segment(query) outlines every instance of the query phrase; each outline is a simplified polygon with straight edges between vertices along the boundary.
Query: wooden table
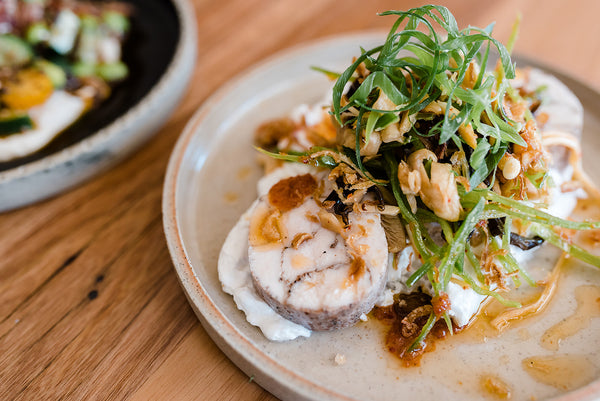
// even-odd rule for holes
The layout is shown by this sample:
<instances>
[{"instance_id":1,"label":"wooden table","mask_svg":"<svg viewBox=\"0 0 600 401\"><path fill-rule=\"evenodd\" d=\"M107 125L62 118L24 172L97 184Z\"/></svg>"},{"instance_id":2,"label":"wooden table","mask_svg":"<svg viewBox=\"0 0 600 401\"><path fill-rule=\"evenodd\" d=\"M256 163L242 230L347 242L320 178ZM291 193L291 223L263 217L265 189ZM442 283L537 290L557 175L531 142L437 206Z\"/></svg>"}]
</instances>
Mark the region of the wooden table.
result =
<instances>
[{"instance_id":1,"label":"wooden table","mask_svg":"<svg viewBox=\"0 0 600 401\"><path fill-rule=\"evenodd\" d=\"M418 1L248 0L194 0L199 34L198 61L190 88L176 112L153 140L121 164L81 186L55 198L30 207L0 215L0 399L39 399L226 400L264 400L275 399L234 366L208 337L189 306L172 267L162 230L161 195L164 173L172 146L193 112L222 84L254 63L288 46L337 33L389 27L391 19L375 16L376 11L409 8L423 3ZM495 36L505 42L518 11L522 14L522 28L516 51L544 61L575 76L595 88L600 88L600 23L597 18L600 3L595 0L506 0L500 1L456 0L442 2L452 10L460 26L484 26L496 20Z\"/></svg>"}]
</instances>

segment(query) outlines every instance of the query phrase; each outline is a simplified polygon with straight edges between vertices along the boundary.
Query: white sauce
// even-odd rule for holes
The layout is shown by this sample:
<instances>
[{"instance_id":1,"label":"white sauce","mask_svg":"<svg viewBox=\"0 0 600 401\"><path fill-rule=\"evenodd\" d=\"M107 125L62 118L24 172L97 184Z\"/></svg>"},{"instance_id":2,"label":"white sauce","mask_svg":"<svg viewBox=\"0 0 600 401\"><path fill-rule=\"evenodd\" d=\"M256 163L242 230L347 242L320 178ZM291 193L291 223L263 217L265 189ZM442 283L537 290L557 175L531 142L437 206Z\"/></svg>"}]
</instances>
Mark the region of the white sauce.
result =
<instances>
[{"instance_id":1,"label":"white sauce","mask_svg":"<svg viewBox=\"0 0 600 401\"><path fill-rule=\"evenodd\" d=\"M394 301L393 298L395 294L402 293L410 293L412 290L407 287L405 283L414 271L414 249L410 246L406 246L395 258L394 254L389 254L388 259L387 281L385 290L383 292L376 303L376 306L384 307L392 305Z\"/></svg>"},{"instance_id":2,"label":"white sauce","mask_svg":"<svg viewBox=\"0 0 600 401\"><path fill-rule=\"evenodd\" d=\"M302 326L296 324L283 318L267 305L255 290L250 273L248 254L248 242L250 217L256 201L241 218L230 232L220 252L218 266L219 279L225 292L233 295L237 307L245 313L247 321L253 325L259 327L265 336L272 341L283 341L292 340L300 336L310 337L311 331Z\"/></svg>"},{"instance_id":3,"label":"white sauce","mask_svg":"<svg viewBox=\"0 0 600 401\"><path fill-rule=\"evenodd\" d=\"M46 102L39 106L34 107L29 110L29 114L35 125L34 129L21 133L8 136L4 138L0 138L0 161L6 161L27 155L36 151L43 147L52 140L55 136L66 128L79 118L85 109L85 104L83 100L76 96L67 93L63 91L55 91Z\"/></svg>"}]
</instances>

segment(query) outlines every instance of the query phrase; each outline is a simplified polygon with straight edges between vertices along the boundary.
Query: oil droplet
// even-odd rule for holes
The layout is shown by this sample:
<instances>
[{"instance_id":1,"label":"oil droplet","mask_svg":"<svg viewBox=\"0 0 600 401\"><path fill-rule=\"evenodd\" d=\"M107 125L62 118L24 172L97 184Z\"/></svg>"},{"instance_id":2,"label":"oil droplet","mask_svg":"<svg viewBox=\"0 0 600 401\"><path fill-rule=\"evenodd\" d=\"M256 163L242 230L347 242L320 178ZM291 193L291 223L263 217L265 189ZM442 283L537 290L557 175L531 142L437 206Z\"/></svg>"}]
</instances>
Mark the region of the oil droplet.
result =
<instances>
[{"instance_id":1,"label":"oil droplet","mask_svg":"<svg viewBox=\"0 0 600 401\"><path fill-rule=\"evenodd\" d=\"M249 244L254 247L263 246L275 246L281 243L284 237L284 231L280 223L281 214L275 209L263 204L258 204L250 220L249 237Z\"/></svg>"},{"instance_id":2,"label":"oil droplet","mask_svg":"<svg viewBox=\"0 0 600 401\"><path fill-rule=\"evenodd\" d=\"M224 195L224 200L229 203L234 203L239 200L239 194L238 194L234 192L226 192Z\"/></svg>"},{"instance_id":3,"label":"oil droplet","mask_svg":"<svg viewBox=\"0 0 600 401\"><path fill-rule=\"evenodd\" d=\"M241 181L242 180L244 180L249 177L252 171L252 170L250 167L246 166L242 167L237 171L237 179Z\"/></svg>"},{"instance_id":4,"label":"oil droplet","mask_svg":"<svg viewBox=\"0 0 600 401\"><path fill-rule=\"evenodd\" d=\"M301 254L294 254L291 259L291 264L292 268L297 269L304 269L311 264L311 259Z\"/></svg>"},{"instance_id":5,"label":"oil droplet","mask_svg":"<svg viewBox=\"0 0 600 401\"><path fill-rule=\"evenodd\" d=\"M482 314L475 318L475 320L465 329L459 333L460 341L460 342L473 343L486 343L489 339L497 337L501 333L490 324L491 319L488 315Z\"/></svg>"},{"instance_id":6,"label":"oil droplet","mask_svg":"<svg viewBox=\"0 0 600 401\"><path fill-rule=\"evenodd\" d=\"M530 332L525 328L521 328L517 333L520 339L524 341L529 339L531 336Z\"/></svg>"},{"instance_id":7,"label":"oil droplet","mask_svg":"<svg viewBox=\"0 0 600 401\"><path fill-rule=\"evenodd\" d=\"M573 216L576 220L585 219L596 221L600 220L600 208L598 204L596 196L592 196L587 199L579 199L575 210ZM580 231L577 235L578 242L582 245L586 245L592 248L596 248L600 247L600 230L595 229L593 230L586 230Z\"/></svg>"},{"instance_id":8,"label":"oil droplet","mask_svg":"<svg viewBox=\"0 0 600 401\"><path fill-rule=\"evenodd\" d=\"M594 380L598 373L598 368L593 364L583 355L554 355L550 356L534 356L523 360L522 365L525 371L533 378L539 382L549 385L561 390L571 390L582 386Z\"/></svg>"},{"instance_id":9,"label":"oil droplet","mask_svg":"<svg viewBox=\"0 0 600 401\"><path fill-rule=\"evenodd\" d=\"M499 337L502 331L495 327L492 322L500 315L505 312L510 310L511 308L503 305L498 301L494 299L488 299L485 304L481 307L480 312L466 328L460 332L460 338L461 342L479 343L485 343L490 339ZM541 292L539 288L535 289L531 288L521 288L511 293L511 300L516 301L524 305L528 305L534 303L539 297ZM519 337L523 340L528 340L531 336L526 328L521 328L518 333ZM514 326L527 319L519 319L511 322L510 327Z\"/></svg>"},{"instance_id":10,"label":"oil droplet","mask_svg":"<svg viewBox=\"0 0 600 401\"><path fill-rule=\"evenodd\" d=\"M508 355L504 354L499 357L499 362L504 365L508 365L510 361L510 359Z\"/></svg>"},{"instance_id":11,"label":"oil droplet","mask_svg":"<svg viewBox=\"0 0 600 401\"><path fill-rule=\"evenodd\" d=\"M579 237L585 245L587 245L591 247L596 248L600 247L600 230L586 230L586 231L579 233Z\"/></svg>"},{"instance_id":12,"label":"oil droplet","mask_svg":"<svg viewBox=\"0 0 600 401\"><path fill-rule=\"evenodd\" d=\"M503 380L496 376L487 374L488 375L483 375L480 379L480 384L483 390L486 395L490 395L497 399L501 399L506 400L511 398L511 389Z\"/></svg>"},{"instance_id":13,"label":"oil droplet","mask_svg":"<svg viewBox=\"0 0 600 401\"><path fill-rule=\"evenodd\" d=\"M600 287L591 285L581 285L575 291L575 295L577 302L577 308L574 314L566 318L550 328L545 332L541 338L541 346L549 350L557 351L561 341L575 334L589 326L591 319L595 317L600 317Z\"/></svg>"},{"instance_id":14,"label":"oil droplet","mask_svg":"<svg viewBox=\"0 0 600 401\"><path fill-rule=\"evenodd\" d=\"M585 198L579 199L575 210L573 214L578 214L585 215L585 217L594 220L598 220L600 217L600 208L597 201L596 197Z\"/></svg>"}]
</instances>

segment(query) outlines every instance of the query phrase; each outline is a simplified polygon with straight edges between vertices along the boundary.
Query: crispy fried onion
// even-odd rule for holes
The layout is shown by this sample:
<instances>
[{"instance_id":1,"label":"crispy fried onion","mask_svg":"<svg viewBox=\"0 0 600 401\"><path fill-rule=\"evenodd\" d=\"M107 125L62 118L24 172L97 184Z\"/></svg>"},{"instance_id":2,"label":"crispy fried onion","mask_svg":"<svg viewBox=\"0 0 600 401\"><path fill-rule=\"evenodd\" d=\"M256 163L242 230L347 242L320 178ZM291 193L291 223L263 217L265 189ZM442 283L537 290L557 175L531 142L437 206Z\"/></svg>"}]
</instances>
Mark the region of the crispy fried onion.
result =
<instances>
[{"instance_id":1,"label":"crispy fried onion","mask_svg":"<svg viewBox=\"0 0 600 401\"><path fill-rule=\"evenodd\" d=\"M312 153L302 159L303 163L308 163L313 160L326 156L332 158L338 165L343 163L348 166L362 178L370 180L373 184L382 185L388 184L386 180L379 180L375 179L366 171L362 171L354 164L350 158L342 154L332 150L325 149Z\"/></svg>"},{"instance_id":2,"label":"crispy fried onion","mask_svg":"<svg viewBox=\"0 0 600 401\"><path fill-rule=\"evenodd\" d=\"M351 159L344 155L334 151L325 149L313 153L303 158L303 162L309 164L312 160L316 160L322 157L330 157L338 165L330 171L328 178L339 198L343 203L348 205L360 202L366 193L368 189L376 185L385 185L388 181L375 179L366 171L362 171L353 163Z\"/></svg>"},{"instance_id":3,"label":"crispy fried onion","mask_svg":"<svg viewBox=\"0 0 600 401\"><path fill-rule=\"evenodd\" d=\"M424 305L418 307L410 312L408 315L403 318L401 322L402 326L402 335L407 338L409 338L417 334L417 332L422 328L417 324L415 323L417 319L422 318L420 317L430 316L433 311L433 305Z\"/></svg>"},{"instance_id":4,"label":"crispy fried onion","mask_svg":"<svg viewBox=\"0 0 600 401\"><path fill-rule=\"evenodd\" d=\"M495 286L500 291L508 291L507 280L507 275L497 263L497 257L506 255L508 252L504 249L500 249L495 251L487 252L487 250L482 255L481 271L483 271L487 287Z\"/></svg>"},{"instance_id":5,"label":"crispy fried onion","mask_svg":"<svg viewBox=\"0 0 600 401\"><path fill-rule=\"evenodd\" d=\"M355 210L366 212L371 212L378 213L382 215L388 215L392 216L399 215L400 211L398 206L390 205L382 205L381 203L374 201L366 201L359 203L355 204Z\"/></svg>"}]
</instances>

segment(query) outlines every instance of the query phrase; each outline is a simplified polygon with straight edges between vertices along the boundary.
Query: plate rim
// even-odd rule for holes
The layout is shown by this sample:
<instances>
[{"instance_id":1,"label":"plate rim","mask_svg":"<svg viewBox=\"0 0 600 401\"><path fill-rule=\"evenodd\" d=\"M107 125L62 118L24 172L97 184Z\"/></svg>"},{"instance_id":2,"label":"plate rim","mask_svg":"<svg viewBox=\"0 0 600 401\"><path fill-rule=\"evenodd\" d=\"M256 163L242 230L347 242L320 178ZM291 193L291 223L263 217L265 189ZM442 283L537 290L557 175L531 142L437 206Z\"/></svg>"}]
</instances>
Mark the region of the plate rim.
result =
<instances>
[{"instance_id":1,"label":"plate rim","mask_svg":"<svg viewBox=\"0 0 600 401\"><path fill-rule=\"evenodd\" d=\"M278 51L264 60L253 64L236 75L233 79L221 86L207 98L192 116L184 128L171 154L166 172L162 198L163 230L176 274L185 295L203 327L222 352L238 367L262 387L279 398L286 399L292 395L293 399L314 400L358 401L306 379L300 376L264 353L245 338L240 331L225 315L221 314L218 307L194 272L191 261L187 255L178 222L177 199L176 191L180 169L189 144L204 120L223 98L232 92L248 78L265 67L270 66L296 54L327 46L342 40L376 38L388 33L378 29L357 31L331 35L318 38ZM591 93L600 99L600 91L565 72L529 57L517 54L513 58L532 66L538 67L556 76L562 81L566 80ZM600 377L589 384L564 394L546 400L548 401L593 401L600 395Z\"/></svg>"},{"instance_id":2,"label":"plate rim","mask_svg":"<svg viewBox=\"0 0 600 401\"><path fill-rule=\"evenodd\" d=\"M37 160L14 167L0 172L0 185L8 185L12 182L51 170L58 167L66 165L87 152L100 148L108 144L126 130L134 126L136 122L157 104L171 91L175 81L183 75L191 76L191 68L188 64L193 65L196 56L197 30L194 10L188 0L167 0L173 6L180 25L179 38L174 54L166 69L158 80L144 97L109 124L83 139L54 153ZM52 193L31 201L32 202L56 194ZM189 68L190 72L182 74L180 70ZM181 94L177 96L179 102ZM26 201L21 204L31 203Z\"/></svg>"}]
</instances>

